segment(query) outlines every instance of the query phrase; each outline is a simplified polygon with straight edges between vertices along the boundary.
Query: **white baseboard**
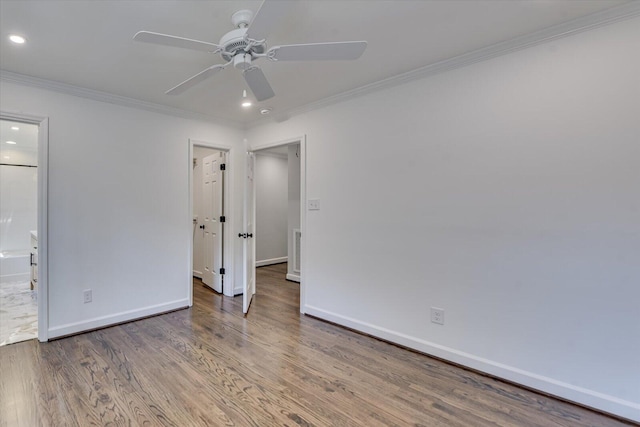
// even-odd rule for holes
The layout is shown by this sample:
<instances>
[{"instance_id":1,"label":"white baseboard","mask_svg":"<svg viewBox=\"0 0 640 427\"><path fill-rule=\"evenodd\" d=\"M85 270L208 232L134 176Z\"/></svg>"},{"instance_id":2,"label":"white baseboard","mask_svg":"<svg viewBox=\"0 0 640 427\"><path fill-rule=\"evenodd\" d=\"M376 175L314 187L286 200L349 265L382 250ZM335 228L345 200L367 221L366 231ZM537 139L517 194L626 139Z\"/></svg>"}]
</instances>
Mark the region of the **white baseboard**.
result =
<instances>
[{"instance_id":1,"label":"white baseboard","mask_svg":"<svg viewBox=\"0 0 640 427\"><path fill-rule=\"evenodd\" d=\"M300 276L295 274L287 274L286 277L286 279L292 281L300 283Z\"/></svg>"},{"instance_id":2,"label":"white baseboard","mask_svg":"<svg viewBox=\"0 0 640 427\"><path fill-rule=\"evenodd\" d=\"M192 271L192 276L198 278L198 279L202 279L203 275L202 272L195 270Z\"/></svg>"},{"instance_id":3,"label":"white baseboard","mask_svg":"<svg viewBox=\"0 0 640 427\"><path fill-rule=\"evenodd\" d=\"M280 257L276 258L262 260L256 261L256 267L260 267L270 265L283 263L288 262L288 258L289 257L285 256L284 257Z\"/></svg>"},{"instance_id":4,"label":"white baseboard","mask_svg":"<svg viewBox=\"0 0 640 427\"><path fill-rule=\"evenodd\" d=\"M0 276L0 283L21 282L29 282L30 280L30 274L28 273L19 273L17 274L9 274Z\"/></svg>"},{"instance_id":5,"label":"white baseboard","mask_svg":"<svg viewBox=\"0 0 640 427\"><path fill-rule=\"evenodd\" d=\"M243 287L241 286L239 287L235 287L233 291L233 296L236 296L243 295Z\"/></svg>"},{"instance_id":6,"label":"white baseboard","mask_svg":"<svg viewBox=\"0 0 640 427\"><path fill-rule=\"evenodd\" d=\"M305 313L334 323L360 331L385 340L468 367L528 387L606 412L635 421L640 422L640 403L628 401L609 395L577 386L503 364L397 332L322 309L314 306L305 305Z\"/></svg>"},{"instance_id":7,"label":"white baseboard","mask_svg":"<svg viewBox=\"0 0 640 427\"><path fill-rule=\"evenodd\" d=\"M130 321L170 311L189 307L189 299L179 300L147 307L140 309L132 310L105 316L98 317L79 322L71 323L63 325L48 328L48 337L51 339L92 330L116 324Z\"/></svg>"}]
</instances>

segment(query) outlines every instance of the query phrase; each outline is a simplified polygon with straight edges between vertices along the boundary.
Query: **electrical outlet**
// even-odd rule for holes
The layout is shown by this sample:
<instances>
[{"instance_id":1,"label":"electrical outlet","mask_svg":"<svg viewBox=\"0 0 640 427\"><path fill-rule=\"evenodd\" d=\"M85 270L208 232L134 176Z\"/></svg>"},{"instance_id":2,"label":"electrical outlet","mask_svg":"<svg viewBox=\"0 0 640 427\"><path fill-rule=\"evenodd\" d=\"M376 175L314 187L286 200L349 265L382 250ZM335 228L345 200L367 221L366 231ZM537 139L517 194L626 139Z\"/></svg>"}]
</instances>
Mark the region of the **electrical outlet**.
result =
<instances>
[{"instance_id":1,"label":"electrical outlet","mask_svg":"<svg viewBox=\"0 0 640 427\"><path fill-rule=\"evenodd\" d=\"M431 307L431 322L437 324L444 325L444 309L439 308L435 307Z\"/></svg>"},{"instance_id":2,"label":"electrical outlet","mask_svg":"<svg viewBox=\"0 0 640 427\"><path fill-rule=\"evenodd\" d=\"M84 303L88 303L92 302L92 290L90 289L83 291L83 297Z\"/></svg>"},{"instance_id":3,"label":"electrical outlet","mask_svg":"<svg viewBox=\"0 0 640 427\"><path fill-rule=\"evenodd\" d=\"M308 210L319 210L320 208L320 203L319 199L309 199L308 202Z\"/></svg>"}]
</instances>

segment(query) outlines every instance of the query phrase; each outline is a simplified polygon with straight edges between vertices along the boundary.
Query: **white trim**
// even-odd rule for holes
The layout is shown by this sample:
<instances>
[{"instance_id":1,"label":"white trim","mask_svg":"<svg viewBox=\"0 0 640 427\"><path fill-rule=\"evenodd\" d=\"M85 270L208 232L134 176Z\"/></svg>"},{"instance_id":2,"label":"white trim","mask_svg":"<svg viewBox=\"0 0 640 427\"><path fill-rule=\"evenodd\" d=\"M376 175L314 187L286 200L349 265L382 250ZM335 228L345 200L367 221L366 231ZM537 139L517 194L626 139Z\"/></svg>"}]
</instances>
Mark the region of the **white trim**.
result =
<instances>
[{"instance_id":1,"label":"white trim","mask_svg":"<svg viewBox=\"0 0 640 427\"><path fill-rule=\"evenodd\" d=\"M201 280L203 275L202 272L195 270L192 271L192 276L197 278Z\"/></svg>"},{"instance_id":2,"label":"white trim","mask_svg":"<svg viewBox=\"0 0 640 427\"><path fill-rule=\"evenodd\" d=\"M286 276L286 280L292 281L300 283L301 282L300 277L299 275L293 274L287 274Z\"/></svg>"},{"instance_id":3,"label":"white trim","mask_svg":"<svg viewBox=\"0 0 640 427\"><path fill-rule=\"evenodd\" d=\"M284 257L275 258L256 261L255 265L257 266L255 267L260 267L270 265L284 263L288 261L288 257L284 255Z\"/></svg>"},{"instance_id":4,"label":"white trim","mask_svg":"<svg viewBox=\"0 0 640 427\"><path fill-rule=\"evenodd\" d=\"M235 239L233 239L234 221L234 185L233 179L234 173L234 160L236 148L230 145L209 142L193 139L189 139L188 144L188 155L187 159L188 175L188 226L187 230L189 237L189 244L188 251L189 265L188 270L190 274L187 281L189 289L189 307L193 304L193 225L193 202L192 198L193 186L193 149L194 145L213 149L225 152L226 156L225 163L227 167L225 171L224 186L223 190L224 198L224 214L226 218L224 231L223 250L225 274L223 281L223 294L227 296L234 296L236 291L235 284Z\"/></svg>"},{"instance_id":5,"label":"white trim","mask_svg":"<svg viewBox=\"0 0 640 427\"><path fill-rule=\"evenodd\" d=\"M193 219L193 157L194 145L189 139L188 148L188 158L187 156L188 164L188 213L190 222L189 231L189 244L187 249L188 257L188 271L193 272L193 248L194 244ZM193 277L191 273L186 282L187 287L188 303L189 308L193 306Z\"/></svg>"},{"instance_id":6,"label":"white trim","mask_svg":"<svg viewBox=\"0 0 640 427\"><path fill-rule=\"evenodd\" d=\"M469 65L547 42L555 40L631 18L640 15L640 1L632 1L628 3L575 19L531 33L444 60L381 80L304 105L279 112L266 117L262 117L248 124L246 128L252 128L271 121L279 122L286 121L291 117L332 105L374 92L400 85L405 83Z\"/></svg>"},{"instance_id":7,"label":"white trim","mask_svg":"<svg viewBox=\"0 0 640 427\"><path fill-rule=\"evenodd\" d=\"M307 138L304 134L300 140L300 185L301 190L300 199L300 230L301 234L300 245L300 270L299 274L300 292L300 312L304 314L306 311L306 287L304 278L306 277L308 257L307 256L307 224L306 220L307 208L307 178Z\"/></svg>"},{"instance_id":8,"label":"white trim","mask_svg":"<svg viewBox=\"0 0 640 427\"><path fill-rule=\"evenodd\" d=\"M636 421L640 421L640 404L624 400L608 395L560 381L497 362L424 340L408 335L312 306L306 306L306 313L313 316L422 352L516 383L587 406Z\"/></svg>"},{"instance_id":9,"label":"white trim","mask_svg":"<svg viewBox=\"0 0 640 427\"><path fill-rule=\"evenodd\" d=\"M0 119L16 121L38 125L38 187L37 191L38 195L37 227L38 239L38 340L42 342L48 341L48 297L49 293L48 282L48 197L49 135L49 117L36 116L25 114L0 111Z\"/></svg>"},{"instance_id":10,"label":"white trim","mask_svg":"<svg viewBox=\"0 0 640 427\"><path fill-rule=\"evenodd\" d=\"M4 70L0 70L0 80L48 90L65 94L127 107L139 109L161 114L188 119L203 121L236 128L244 128L240 122L225 118L217 117L159 104L149 102L105 92L64 83L35 77L12 72Z\"/></svg>"},{"instance_id":11,"label":"white trim","mask_svg":"<svg viewBox=\"0 0 640 427\"><path fill-rule=\"evenodd\" d=\"M233 295L230 296L234 297L238 296L243 295L243 287L241 286L237 287L234 287Z\"/></svg>"},{"instance_id":12,"label":"white trim","mask_svg":"<svg viewBox=\"0 0 640 427\"><path fill-rule=\"evenodd\" d=\"M146 307L98 317L91 319L67 324L51 328L49 331L49 338L56 338L78 333L83 333L95 329L132 321L150 316L161 314L166 312L189 307L189 301L187 298Z\"/></svg>"}]
</instances>

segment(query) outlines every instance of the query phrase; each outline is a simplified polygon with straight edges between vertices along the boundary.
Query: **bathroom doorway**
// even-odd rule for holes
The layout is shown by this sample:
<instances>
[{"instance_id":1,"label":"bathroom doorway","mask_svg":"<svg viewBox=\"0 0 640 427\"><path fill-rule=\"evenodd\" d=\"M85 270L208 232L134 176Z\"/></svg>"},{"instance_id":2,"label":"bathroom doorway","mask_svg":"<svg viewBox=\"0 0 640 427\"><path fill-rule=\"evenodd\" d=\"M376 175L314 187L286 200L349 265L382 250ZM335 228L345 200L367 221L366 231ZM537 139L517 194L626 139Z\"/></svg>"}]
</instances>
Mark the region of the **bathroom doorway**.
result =
<instances>
[{"instance_id":1,"label":"bathroom doorway","mask_svg":"<svg viewBox=\"0 0 640 427\"><path fill-rule=\"evenodd\" d=\"M0 123L0 346L38 338L38 278L38 171L39 167L38 156L39 125L1 118Z\"/></svg>"}]
</instances>

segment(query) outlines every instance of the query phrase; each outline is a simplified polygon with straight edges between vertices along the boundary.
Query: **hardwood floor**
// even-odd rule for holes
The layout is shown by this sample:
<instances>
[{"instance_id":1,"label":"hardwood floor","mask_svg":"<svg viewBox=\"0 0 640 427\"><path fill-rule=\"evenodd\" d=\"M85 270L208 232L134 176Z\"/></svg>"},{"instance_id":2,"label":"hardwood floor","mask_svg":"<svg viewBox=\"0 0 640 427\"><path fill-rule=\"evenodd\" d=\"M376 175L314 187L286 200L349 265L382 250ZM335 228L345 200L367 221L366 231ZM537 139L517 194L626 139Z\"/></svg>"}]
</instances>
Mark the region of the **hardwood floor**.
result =
<instances>
[{"instance_id":1,"label":"hardwood floor","mask_svg":"<svg viewBox=\"0 0 640 427\"><path fill-rule=\"evenodd\" d=\"M298 310L298 284L284 280L286 264L259 268L257 292L249 316L244 318L241 312L242 298L221 297L194 279L194 307L188 309L42 344L31 341L0 347L0 426L87 426L91 425L206 426L310 426L616 426L631 425L582 408L528 391L300 314Z\"/></svg>"}]
</instances>

